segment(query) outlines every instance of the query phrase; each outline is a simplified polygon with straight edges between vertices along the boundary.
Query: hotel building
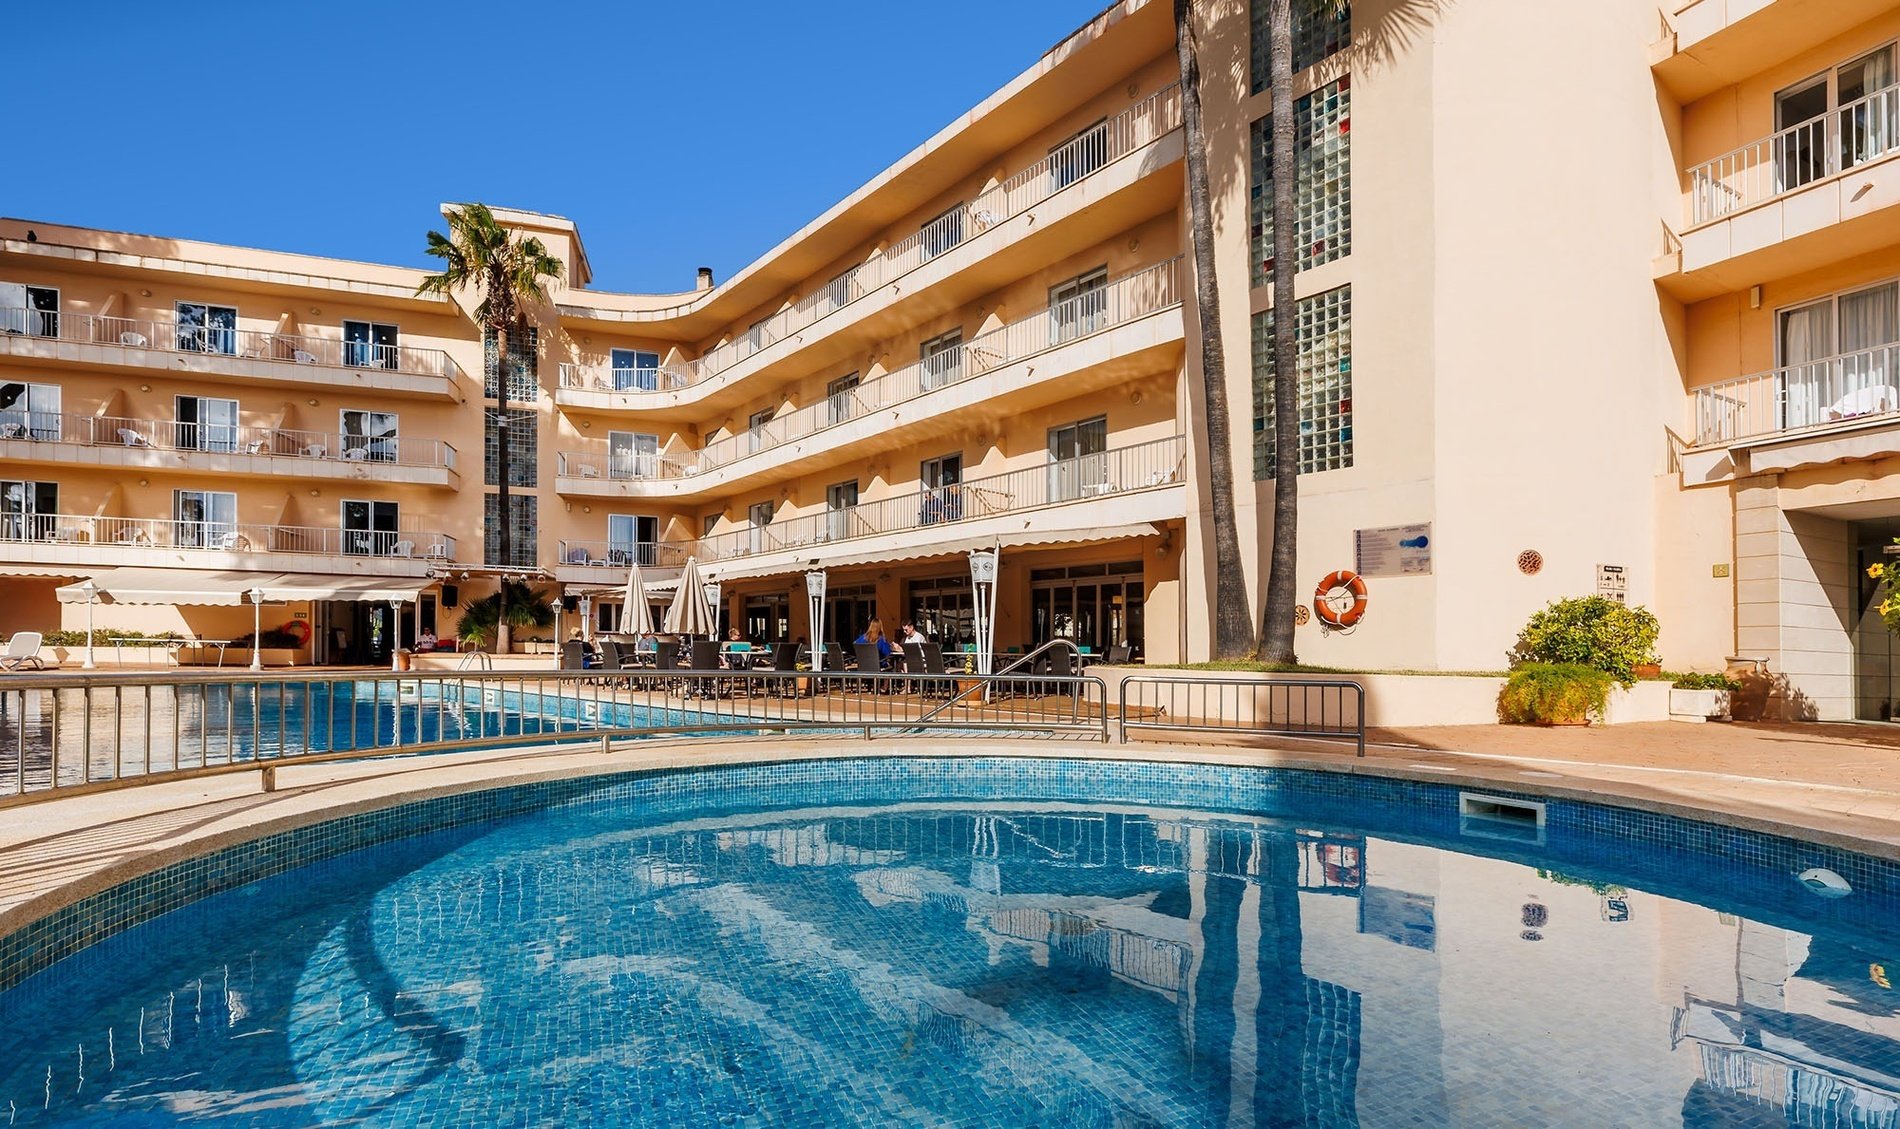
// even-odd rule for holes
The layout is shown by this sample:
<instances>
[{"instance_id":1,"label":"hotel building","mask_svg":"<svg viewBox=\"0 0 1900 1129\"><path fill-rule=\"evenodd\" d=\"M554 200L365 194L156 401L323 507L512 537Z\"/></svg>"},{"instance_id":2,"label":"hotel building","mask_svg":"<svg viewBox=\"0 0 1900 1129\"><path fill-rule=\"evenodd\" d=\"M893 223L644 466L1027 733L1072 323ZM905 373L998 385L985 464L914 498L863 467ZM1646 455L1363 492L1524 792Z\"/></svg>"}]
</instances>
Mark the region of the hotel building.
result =
<instances>
[{"instance_id":1,"label":"hotel building","mask_svg":"<svg viewBox=\"0 0 1900 1129\"><path fill-rule=\"evenodd\" d=\"M0 219L0 631L84 625L73 587L93 580L101 625L226 637L250 630L249 591L265 590L267 624L302 618L314 628L313 662L372 661L425 625L447 635L463 605L513 570L549 593L585 594L596 626L613 626L626 563L640 561L660 598L689 554L719 580L723 615L760 639L808 634L803 574L829 574L827 640L910 615L934 638L969 637L969 549L1000 546L997 642L1025 647L1058 635L1164 662L1207 658L1214 584L1202 384L1171 3L1122 0L969 112L734 276L663 296L596 291L578 226L558 217L498 209L503 222L539 237L567 268L528 341L501 365L461 302L415 296L424 271ZM1352 632L1296 629L1303 661L1359 669L1496 670L1527 615L1554 598L1604 591L1657 611L1667 666L1719 670L1732 656L1760 660L1789 713L1826 718L1891 716L1895 665L1864 569L1900 531L1900 313L1899 2L1779 0L1358 0L1345 16L1296 0L1300 406L1300 591L1341 567L1367 577L1370 611ZM1264 1L1204 8L1200 44L1244 581L1258 617L1271 515L1270 245ZM513 559L496 544L493 395L504 368L510 379Z\"/></svg>"}]
</instances>

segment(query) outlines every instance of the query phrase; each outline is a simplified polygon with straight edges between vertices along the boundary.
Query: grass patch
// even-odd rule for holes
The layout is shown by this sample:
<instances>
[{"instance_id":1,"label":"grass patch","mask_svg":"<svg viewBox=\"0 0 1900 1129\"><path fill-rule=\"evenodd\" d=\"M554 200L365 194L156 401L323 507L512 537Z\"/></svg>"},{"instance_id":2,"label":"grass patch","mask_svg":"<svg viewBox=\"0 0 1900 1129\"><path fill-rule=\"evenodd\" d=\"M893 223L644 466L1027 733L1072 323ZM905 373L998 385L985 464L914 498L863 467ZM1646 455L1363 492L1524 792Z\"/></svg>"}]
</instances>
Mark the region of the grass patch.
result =
<instances>
[{"instance_id":1,"label":"grass patch","mask_svg":"<svg viewBox=\"0 0 1900 1129\"><path fill-rule=\"evenodd\" d=\"M1436 677L1507 677L1507 671L1472 671L1342 668L1301 664L1286 664L1264 663L1252 660L1218 660L1196 663L1166 664L1146 664L1146 670L1185 670L1299 674L1355 675L1369 675L1373 674Z\"/></svg>"}]
</instances>

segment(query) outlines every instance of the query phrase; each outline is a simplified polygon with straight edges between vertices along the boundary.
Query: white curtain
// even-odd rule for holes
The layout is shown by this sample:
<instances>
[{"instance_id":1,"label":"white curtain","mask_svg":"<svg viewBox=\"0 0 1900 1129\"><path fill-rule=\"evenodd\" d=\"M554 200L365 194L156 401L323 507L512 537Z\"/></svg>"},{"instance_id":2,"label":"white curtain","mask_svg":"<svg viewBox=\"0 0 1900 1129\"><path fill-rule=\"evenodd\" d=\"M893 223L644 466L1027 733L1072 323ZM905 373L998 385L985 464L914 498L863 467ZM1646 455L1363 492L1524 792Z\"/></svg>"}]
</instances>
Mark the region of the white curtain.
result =
<instances>
[{"instance_id":1,"label":"white curtain","mask_svg":"<svg viewBox=\"0 0 1900 1129\"><path fill-rule=\"evenodd\" d=\"M1842 397L1849 401L1837 415L1846 416L1893 410L1900 395L1893 387L1896 374L1893 365L1894 343L1900 339L1900 286L1889 284L1842 296L1839 303Z\"/></svg>"},{"instance_id":2,"label":"white curtain","mask_svg":"<svg viewBox=\"0 0 1900 1129\"><path fill-rule=\"evenodd\" d=\"M1828 364L1822 362L1833 354L1833 304L1826 301L1781 313L1782 393L1784 401L1782 427L1787 428L1801 427L1822 421L1823 408L1839 394L1829 395Z\"/></svg>"}]
</instances>

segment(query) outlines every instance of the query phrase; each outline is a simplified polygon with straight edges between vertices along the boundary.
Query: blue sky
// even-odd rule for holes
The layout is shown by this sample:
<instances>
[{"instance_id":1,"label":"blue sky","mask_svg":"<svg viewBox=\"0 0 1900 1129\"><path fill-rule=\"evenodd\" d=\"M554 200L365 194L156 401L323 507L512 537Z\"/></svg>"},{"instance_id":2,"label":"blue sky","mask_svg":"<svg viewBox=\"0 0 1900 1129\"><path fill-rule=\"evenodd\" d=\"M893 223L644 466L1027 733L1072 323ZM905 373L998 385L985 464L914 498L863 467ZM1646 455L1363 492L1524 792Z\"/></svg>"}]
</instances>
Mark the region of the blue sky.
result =
<instances>
[{"instance_id":1,"label":"blue sky","mask_svg":"<svg viewBox=\"0 0 1900 1129\"><path fill-rule=\"evenodd\" d=\"M475 200L565 215L579 222L600 289L688 290L695 266L710 265L724 279L970 107L1099 10L1107 0L831 0L827 4L728 0L507 4L485 0L202 3L181 7L105 2L8 6L9 51L0 89L17 122L0 187L0 215L399 264L427 265L420 248L442 200ZM491 73L507 87L492 109L485 103ZM464 29L478 29L497 46L471 49Z\"/></svg>"}]
</instances>

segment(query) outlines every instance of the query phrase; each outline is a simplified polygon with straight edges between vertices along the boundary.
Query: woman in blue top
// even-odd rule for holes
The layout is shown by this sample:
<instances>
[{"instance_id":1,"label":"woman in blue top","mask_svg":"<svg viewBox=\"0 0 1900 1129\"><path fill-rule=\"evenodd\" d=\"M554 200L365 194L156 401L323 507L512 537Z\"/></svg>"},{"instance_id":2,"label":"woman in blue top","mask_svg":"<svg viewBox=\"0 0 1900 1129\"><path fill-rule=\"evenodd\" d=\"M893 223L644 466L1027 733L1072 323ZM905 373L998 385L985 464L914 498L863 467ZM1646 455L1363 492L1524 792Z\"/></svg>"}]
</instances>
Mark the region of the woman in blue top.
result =
<instances>
[{"instance_id":1,"label":"woman in blue top","mask_svg":"<svg viewBox=\"0 0 1900 1129\"><path fill-rule=\"evenodd\" d=\"M881 661L888 661L894 651L892 644L885 636L879 619L874 618L869 621L864 633L855 640L855 644L873 644L877 646Z\"/></svg>"}]
</instances>

